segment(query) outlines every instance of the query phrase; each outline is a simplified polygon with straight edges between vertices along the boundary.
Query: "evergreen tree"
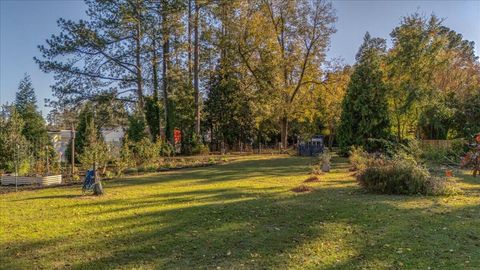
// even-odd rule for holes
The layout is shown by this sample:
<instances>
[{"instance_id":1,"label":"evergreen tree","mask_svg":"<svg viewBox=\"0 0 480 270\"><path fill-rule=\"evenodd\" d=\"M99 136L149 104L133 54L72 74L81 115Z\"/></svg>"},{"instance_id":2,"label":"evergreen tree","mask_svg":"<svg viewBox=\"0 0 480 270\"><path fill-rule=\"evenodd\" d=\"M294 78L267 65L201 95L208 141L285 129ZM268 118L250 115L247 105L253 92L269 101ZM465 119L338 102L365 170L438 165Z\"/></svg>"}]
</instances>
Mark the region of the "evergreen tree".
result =
<instances>
[{"instance_id":1,"label":"evergreen tree","mask_svg":"<svg viewBox=\"0 0 480 270\"><path fill-rule=\"evenodd\" d=\"M154 96L148 96L146 97L145 98L145 118L146 122L150 128L151 131L154 136L154 138L156 138L162 135L161 130L162 126L159 124L163 121L162 116L160 113L162 108L160 101ZM132 119L131 120L130 118L129 123L131 123Z\"/></svg>"},{"instance_id":2,"label":"evergreen tree","mask_svg":"<svg viewBox=\"0 0 480 270\"><path fill-rule=\"evenodd\" d=\"M145 132L145 128L146 124L143 118L137 113L134 113L136 114L130 116L129 119L129 125L127 131L128 136L132 142L139 142L143 139L147 137L149 135Z\"/></svg>"},{"instance_id":3,"label":"evergreen tree","mask_svg":"<svg viewBox=\"0 0 480 270\"><path fill-rule=\"evenodd\" d=\"M36 102L37 104L37 102L33 86L29 75L25 74L23 79L20 81L16 95L15 105L18 112L22 112L33 107L36 111L37 107Z\"/></svg>"},{"instance_id":4,"label":"evergreen tree","mask_svg":"<svg viewBox=\"0 0 480 270\"><path fill-rule=\"evenodd\" d=\"M182 135L181 138L181 149L182 153L191 153L193 145L195 147L195 141L194 139L195 135L194 131L195 116L194 89L192 85L187 83L179 83L178 86L172 94L170 102L171 108L169 111L169 117L171 120L172 126L171 131L175 128L179 129Z\"/></svg>"},{"instance_id":5,"label":"evergreen tree","mask_svg":"<svg viewBox=\"0 0 480 270\"><path fill-rule=\"evenodd\" d=\"M24 123L22 130L22 134L28 141L31 147L31 151L36 158L37 158L46 153L42 153L45 149L51 145L48 135L45 121L38 110L37 101L30 77L31 76L26 75L20 82L16 96L15 104L16 110L20 115ZM53 157L55 153L51 152L49 156Z\"/></svg>"},{"instance_id":6,"label":"evergreen tree","mask_svg":"<svg viewBox=\"0 0 480 270\"><path fill-rule=\"evenodd\" d=\"M14 106L5 106L2 109L2 114L0 117L0 171L14 172L15 166L15 162L18 161L17 163L20 175L28 172L28 147L29 145L22 132L25 123L20 115Z\"/></svg>"},{"instance_id":7,"label":"evergreen tree","mask_svg":"<svg viewBox=\"0 0 480 270\"><path fill-rule=\"evenodd\" d=\"M245 142L251 139L253 135L254 123L253 115L248 97L240 88L238 81L234 72L228 71L222 71L225 69L218 68L211 81L207 100L205 106L207 122L211 129L212 133L213 141L218 143L222 141L231 146L238 142Z\"/></svg>"},{"instance_id":8,"label":"evergreen tree","mask_svg":"<svg viewBox=\"0 0 480 270\"><path fill-rule=\"evenodd\" d=\"M94 123L94 119L90 118L86 124L84 131L85 136L84 136L82 153L78 157L80 162L85 169L93 168L93 165L95 162L98 167L99 171L102 167L105 170L107 163L109 159L109 153L107 145L106 145L103 137Z\"/></svg>"},{"instance_id":9,"label":"evergreen tree","mask_svg":"<svg viewBox=\"0 0 480 270\"><path fill-rule=\"evenodd\" d=\"M368 31L364 37L364 41L356 57L357 63L355 67L348 86L346 95L342 104L342 110L341 121L338 133L339 144L343 151L347 150L349 146L356 145L366 145L367 139L371 138L378 139L388 139L390 126L386 96L386 88L383 81L383 74L380 66L382 57L385 52L385 40L377 38L371 38Z\"/></svg>"}]
</instances>

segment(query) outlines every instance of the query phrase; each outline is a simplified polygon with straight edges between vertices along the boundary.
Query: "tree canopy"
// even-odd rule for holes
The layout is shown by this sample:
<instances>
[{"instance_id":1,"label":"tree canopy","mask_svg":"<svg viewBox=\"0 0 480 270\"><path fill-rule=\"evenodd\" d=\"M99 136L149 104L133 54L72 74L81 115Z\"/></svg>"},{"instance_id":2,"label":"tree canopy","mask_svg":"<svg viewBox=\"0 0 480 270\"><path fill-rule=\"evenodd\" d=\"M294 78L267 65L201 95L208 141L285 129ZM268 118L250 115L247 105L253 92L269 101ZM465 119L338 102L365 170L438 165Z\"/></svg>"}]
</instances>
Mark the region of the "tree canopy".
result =
<instances>
[{"instance_id":1,"label":"tree canopy","mask_svg":"<svg viewBox=\"0 0 480 270\"><path fill-rule=\"evenodd\" d=\"M232 149L239 145L266 143L286 147L299 140L306 140L315 134L329 135L330 146L336 141L343 146L361 144L368 138L387 138L402 141L409 138L442 139L466 136L479 130L477 115L480 69L473 42L464 39L462 35L443 25L443 20L435 16L423 16L417 13L405 16L391 32L391 46L387 47L386 39L366 36L358 51L355 64L351 67L339 64L333 65L326 58L331 36L335 33L335 13L330 2L322 0L262 0L244 1L164 0L158 1L136 0L102 1L87 0L87 19L74 21L62 18L57 21L61 31L39 46L41 55L34 59L43 71L55 74L55 83L52 88L55 99L50 102L56 117L66 122L68 112L78 117L80 108L90 102L105 106L111 125L131 126L130 140L140 141L147 136L152 143L159 139L173 143L174 129L182 132L180 147L185 154L200 145L210 144L213 149L223 142ZM25 90L18 97L22 104L35 103L28 91L31 85L27 79L21 84Z\"/></svg>"}]
</instances>

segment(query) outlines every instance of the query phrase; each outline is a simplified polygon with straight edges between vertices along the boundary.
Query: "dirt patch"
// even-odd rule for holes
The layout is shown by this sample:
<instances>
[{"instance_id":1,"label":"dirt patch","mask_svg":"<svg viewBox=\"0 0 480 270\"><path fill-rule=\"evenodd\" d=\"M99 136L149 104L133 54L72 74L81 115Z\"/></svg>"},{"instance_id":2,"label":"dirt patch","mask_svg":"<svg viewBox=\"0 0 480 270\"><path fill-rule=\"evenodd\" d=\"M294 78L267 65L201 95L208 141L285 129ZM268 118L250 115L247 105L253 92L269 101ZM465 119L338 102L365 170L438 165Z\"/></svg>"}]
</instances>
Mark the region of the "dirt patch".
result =
<instances>
[{"instance_id":1,"label":"dirt patch","mask_svg":"<svg viewBox=\"0 0 480 270\"><path fill-rule=\"evenodd\" d=\"M316 182L320 182L320 178L319 180L318 176L313 175L311 176L304 181L304 183Z\"/></svg>"},{"instance_id":2,"label":"dirt patch","mask_svg":"<svg viewBox=\"0 0 480 270\"><path fill-rule=\"evenodd\" d=\"M294 193L298 193L309 192L313 191L315 190L311 187L304 185L302 185L292 189L291 191L296 192Z\"/></svg>"}]
</instances>

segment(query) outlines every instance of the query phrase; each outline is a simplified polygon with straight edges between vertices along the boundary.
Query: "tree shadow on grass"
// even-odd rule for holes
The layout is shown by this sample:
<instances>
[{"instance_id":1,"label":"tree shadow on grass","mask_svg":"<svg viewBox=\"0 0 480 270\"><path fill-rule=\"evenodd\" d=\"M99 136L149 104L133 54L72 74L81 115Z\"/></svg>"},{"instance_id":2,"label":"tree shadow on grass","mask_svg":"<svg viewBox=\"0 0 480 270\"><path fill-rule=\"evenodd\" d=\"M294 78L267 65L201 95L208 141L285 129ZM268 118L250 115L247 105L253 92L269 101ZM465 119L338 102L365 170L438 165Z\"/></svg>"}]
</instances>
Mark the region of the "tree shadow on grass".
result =
<instances>
[{"instance_id":1,"label":"tree shadow on grass","mask_svg":"<svg viewBox=\"0 0 480 270\"><path fill-rule=\"evenodd\" d=\"M224 269L283 269L287 268L336 269L425 269L429 267L445 269L457 269L480 265L480 225L480 205L473 202L469 205L450 206L443 202L457 198L445 198L394 196L351 193L359 188L352 188L352 180L327 180L329 185L316 187L316 192L295 194L281 188L267 187L262 188L233 186L229 188L210 189L199 182L196 190L159 192L131 198L96 201L94 205L102 207L94 213L98 218L85 224L93 230L65 236L48 241L40 240L7 243L9 248L0 249L0 257L5 268L21 268L36 260L40 268L108 269L124 268L169 269L208 269L220 267ZM78 211L90 204L63 206L64 211ZM180 179L195 179L193 175L186 175ZM216 175L212 181L217 181L221 175ZM163 182L163 178L151 181ZM228 168L233 171L241 168Z\"/></svg>"},{"instance_id":2,"label":"tree shadow on grass","mask_svg":"<svg viewBox=\"0 0 480 270\"><path fill-rule=\"evenodd\" d=\"M393 197L364 195L343 197L343 201L334 200L344 188L327 188L310 193L278 198L255 197L248 193L230 192L224 196L210 192L203 193L195 192L195 196L205 196L200 205L148 211L155 203L164 204L149 198L136 203L133 213L123 209L122 214L89 225L98 231L87 239L58 239L54 241L12 244L9 249L0 251L1 258L14 258L16 253L28 252L41 256L48 250L48 256L60 258L73 268L84 269L130 268L180 269L205 268L237 269L241 268L258 269L299 268L312 267L319 262L324 269L381 268L423 268L439 266L443 269L463 267L462 262L467 261L472 265L480 263L478 227L472 231L479 219L480 206L476 205L456 209L446 213L442 207L433 212L423 208L393 207L391 201L408 204L413 198L400 196ZM320 249L317 254L303 254L305 265L290 265L292 258L288 255L299 256L296 250L315 250L311 242L317 239L329 243L332 248ZM68 254L71 249L85 252L85 257L79 259ZM7 261L5 266L22 266L20 258L18 265L16 260ZM170 199L192 195L184 192ZM62 246L65 241L78 244ZM174 205L179 202L174 200L166 203ZM340 261L332 260L327 257L331 255ZM97 215L111 214L107 210ZM101 253L92 253L99 248Z\"/></svg>"},{"instance_id":3,"label":"tree shadow on grass","mask_svg":"<svg viewBox=\"0 0 480 270\"><path fill-rule=\"evenodd\" d=\"M163 173L157 173L146 176L131 177L115 181L111 181L112 185L119 186L130 186L157 183L166 183L174 181L195 181L205 183L232 181L256 177L267 177L276 176L280 177L289 176L297 174L308 173L310 169L308 162L312 158L295 157L297 158L285 157L277 157L279 158L246 160L237 161L227 164L216 165L209 167L195 168Z\"/></svg>"},{"instance_id":4,"label":"tree shadow on grass","mask_svg":"<svg viewBox=\"0 0 480 270\"><path fill-rule=\"evenodd\" d=\"M14 201L37 200L41 200L48 199L46 200L53 199L67 199L82 198L86 198L90 197L89 195L77 194L67 194L63 195L57 195L39 196L29 197L24 199L12 200Z\"/></svg>"},{"instance_id":5,"label":"tree shadow on grass","mask_svg":"<svg viewBox=\"0 0 480 270\"><path fill-rule=\"evenodd\" d=\"M249 192L220 190L216 193L211 191L182 192L165 199L149 198L135 202L133 207L129 208L132 202L126 201L119 210L124 214L90 224L91 228L99 228L95 236L74 246L76 250L86 250L90 247L108 246L108 252L79 262L71 262L72 268L90 269L146 267L159 269L170 268L210 268L220 266L228 268L264 268L282 264L282 257L277 256L285 251L292 249L306 238L314 237L322 231L310 227L312 221L324 222L319 213L296 211L297 202L302 195L295 196L295 200L288 202L265 196L259 197ZM49 242L32 242L30 246L24 243L18 245L12 244L9 250L3 250L0 254L3 258L12 258L12 254L30 252L40 255L49 249L50 256L61 256L69 262L68 247L62 248L62 244L66 239ZM185 206L169 209L147 211L145 210L157 204L167 204L176 205L183 196L200 196L199 205ZM97 215L110 215L111 211L101 211ZM15 266L15 261L6 262L6 266ZM278 258L268 261L262 259L271 256ZM106 233L111 237L105 237Z\"/></svg>"}]
</instances>

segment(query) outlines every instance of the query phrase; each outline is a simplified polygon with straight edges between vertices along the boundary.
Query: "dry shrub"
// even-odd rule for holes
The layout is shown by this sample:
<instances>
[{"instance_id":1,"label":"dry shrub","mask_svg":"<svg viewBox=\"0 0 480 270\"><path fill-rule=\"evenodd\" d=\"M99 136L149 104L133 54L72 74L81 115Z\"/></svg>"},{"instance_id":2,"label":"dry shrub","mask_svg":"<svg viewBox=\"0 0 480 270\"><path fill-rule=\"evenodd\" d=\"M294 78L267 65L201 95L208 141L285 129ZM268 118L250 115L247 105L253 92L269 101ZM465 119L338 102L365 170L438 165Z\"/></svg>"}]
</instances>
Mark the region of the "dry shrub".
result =
<instances>
[{"instance_id":1,"label":"dry shrub","mask_svg":"<svg viewBox=\"0 0 480 270\"><path fill-rule=\"evenodd\" d=\"M370 156L361 146L355 147L356 146L352 147L349 153L349 160L352 166L350 170L352 171L365 169L370 158Z\"/></svg>"},{"instance_id":2,"label":"dry shrub","mask_svg":"<svg viewBox=\"0 0 480 270\"><path fill-rule=\"evenodd\" d=\"M431 176L427 169L412 159L397 156L397 157L390 159L383 157L374 159L367 162L368 166L357 173L357 179L360 185L372 192L384 194L402 194L411 195L415 194L432 195L450 195L457 194L458 190L453 182L443 178Z\"/></svg>"},{"instance_id":3,"label":"dry shrub","mask_svg":"<svg viewBox=\"0 0 480 270\"><path fill-rule=\"evenodd\" d=\"M315 190L312 187L304 185L301 185L297 187L292 189L293 192L297 193L310 192Z\"/></svg>"}]
</instances>

